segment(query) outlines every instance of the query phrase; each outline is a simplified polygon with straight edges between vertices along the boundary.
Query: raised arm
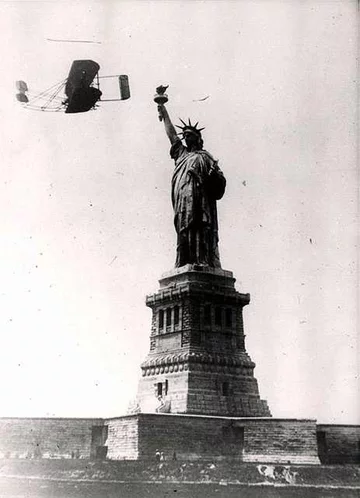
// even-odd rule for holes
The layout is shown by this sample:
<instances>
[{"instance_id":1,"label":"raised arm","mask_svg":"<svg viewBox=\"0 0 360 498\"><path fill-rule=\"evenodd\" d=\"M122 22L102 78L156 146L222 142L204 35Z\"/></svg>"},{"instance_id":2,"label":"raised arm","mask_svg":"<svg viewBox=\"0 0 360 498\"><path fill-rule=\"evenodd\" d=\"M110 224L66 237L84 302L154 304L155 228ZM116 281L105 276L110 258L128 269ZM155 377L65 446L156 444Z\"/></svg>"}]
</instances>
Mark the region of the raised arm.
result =
<instances>
[{"instance_id":1,"label":"raised arm","mask_svg":"<svg viewBox=\"0 0 360 498\"><path fill-rule=\"evenodd\" d=\"M168 113L166 108L164 104L158 104L158 108L159 116L164 123L166 133L171 143L172 144L176 142L179 138L173 125L171 121Z\"/></svg>"}]
</instances>

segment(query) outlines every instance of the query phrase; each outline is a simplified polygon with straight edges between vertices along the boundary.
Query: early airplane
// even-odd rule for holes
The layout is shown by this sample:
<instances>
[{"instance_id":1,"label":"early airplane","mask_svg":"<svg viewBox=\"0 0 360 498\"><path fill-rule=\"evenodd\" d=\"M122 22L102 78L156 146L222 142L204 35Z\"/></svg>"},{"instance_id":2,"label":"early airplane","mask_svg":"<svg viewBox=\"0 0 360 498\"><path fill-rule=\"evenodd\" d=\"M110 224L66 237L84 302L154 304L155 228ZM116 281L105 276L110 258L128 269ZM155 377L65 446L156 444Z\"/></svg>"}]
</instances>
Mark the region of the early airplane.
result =
<instances>
[{"instance_id":1,"label":"early airplane","mask_svg":"<svg viewBox=\"0 0 360 498\"><path fill-rule=\"evenodd\" d=\"M130 99L129 79L127 75L111 76L99 76L99 64L91 60L76 60L72 64L67 78L47 90L30 97L27 84L23 81L16 81L16 87L18 92L16 95L17 100L26 108L34 110L71 113L87 112L92 109L95 109L98 102L120 101ZM117 78L119 82L120 98L102 99L102 92L100 89L100 79L104 78Z\"/></svg>"}]
</instances>

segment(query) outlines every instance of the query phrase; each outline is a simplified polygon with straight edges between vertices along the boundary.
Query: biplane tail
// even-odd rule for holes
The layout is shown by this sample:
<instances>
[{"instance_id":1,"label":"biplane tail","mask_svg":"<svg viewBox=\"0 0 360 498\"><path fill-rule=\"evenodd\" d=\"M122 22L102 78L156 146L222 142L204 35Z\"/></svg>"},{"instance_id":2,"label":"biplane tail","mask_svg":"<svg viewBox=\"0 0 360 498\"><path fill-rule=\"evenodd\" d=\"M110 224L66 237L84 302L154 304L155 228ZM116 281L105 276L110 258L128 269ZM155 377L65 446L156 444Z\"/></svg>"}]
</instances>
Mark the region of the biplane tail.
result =
<instances>
[{"instance_id":1,"label":"biplane tail","mask_svg":"<svg viewBox=\"0 0 360 498\"><path fill-rule=\"evenodd\" d=\"M16 95L17 100L20 102L24 103L28 103L29 101L28 96L27 98L26 92L28 92L28 88L27 83L21 80L17 80L19 81L16 81L16 88L18 91L18 93Z\"/></svg>"}]
</instances>

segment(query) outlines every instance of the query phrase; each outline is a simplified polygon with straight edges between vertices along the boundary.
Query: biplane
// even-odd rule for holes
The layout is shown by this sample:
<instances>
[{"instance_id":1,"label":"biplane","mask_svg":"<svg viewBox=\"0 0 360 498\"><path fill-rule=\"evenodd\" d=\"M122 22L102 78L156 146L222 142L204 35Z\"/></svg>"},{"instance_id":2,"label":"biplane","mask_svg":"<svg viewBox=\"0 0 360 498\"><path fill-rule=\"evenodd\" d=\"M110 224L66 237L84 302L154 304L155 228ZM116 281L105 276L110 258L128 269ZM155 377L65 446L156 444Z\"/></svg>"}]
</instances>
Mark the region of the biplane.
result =
<instances>
[{"instance_id":1,"label":"biplane","mask_svg":"<svg viewBox=\"0 0 360 498\"><path fill-rule=\"evenodd\" d=\"M86 112L96 108L99 102L122 101L130 98L129 80L127 75L103 76L99 76L100 65L96 62L91 60L75 60L72 64L67 78L48 89L38 94L30 94L26 81L16 81L16 87L18 92L16 95L17 100L25 107L32 110L55 112L75 113ZM120 98L102 98L102 92L100 88L100 80L105 78L117 78L120 92Z\"/></svg>"}]
</instances>

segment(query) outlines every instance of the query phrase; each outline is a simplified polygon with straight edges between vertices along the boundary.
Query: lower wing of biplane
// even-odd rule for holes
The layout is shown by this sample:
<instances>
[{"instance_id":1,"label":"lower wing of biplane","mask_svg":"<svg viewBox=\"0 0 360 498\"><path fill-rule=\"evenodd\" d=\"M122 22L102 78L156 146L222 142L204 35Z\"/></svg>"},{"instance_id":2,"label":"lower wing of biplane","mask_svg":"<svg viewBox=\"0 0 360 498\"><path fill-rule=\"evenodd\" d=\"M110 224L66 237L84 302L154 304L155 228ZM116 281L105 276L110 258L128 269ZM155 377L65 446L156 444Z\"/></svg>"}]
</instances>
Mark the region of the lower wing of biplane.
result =
<instances>
[{"instance_id":1,"label":"lower wing of biplane","mask_svg":"<svg viewBox=\"0 0 360 498\"><path fill-rule=\"evenodd\" d=\"M48 89L42 92L32 94L29 90L27 84L23 81L16 81L16 87L18 92L16 95L17 100L25 107L32 110L72 113L86 112L96 108L98 103L120 101L126 100L130 98L129 80L127 75L99 76L100 65L91 60L77 60L72 63L68 77L64 80ZM100 80L104 79L117 78L118 82L120 94L120 98L102 98L103 93L100 87Z\"/></svg>"}]
</instances>

